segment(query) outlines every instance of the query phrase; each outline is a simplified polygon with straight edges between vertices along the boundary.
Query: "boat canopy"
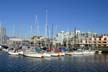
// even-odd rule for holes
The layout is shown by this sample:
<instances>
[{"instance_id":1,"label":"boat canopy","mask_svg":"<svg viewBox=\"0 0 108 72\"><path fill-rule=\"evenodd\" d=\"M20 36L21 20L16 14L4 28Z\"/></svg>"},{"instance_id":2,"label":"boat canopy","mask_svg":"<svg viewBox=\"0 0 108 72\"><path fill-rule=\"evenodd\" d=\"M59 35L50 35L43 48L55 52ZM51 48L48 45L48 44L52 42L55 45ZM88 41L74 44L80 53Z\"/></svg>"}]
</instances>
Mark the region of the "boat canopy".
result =
<instances>
[{"instance_id":1,"label":"boat canopy","mask_svg":"<svg viewBox=\"0 0 108 72\"><path fill-rule=\"evenodd\" d=\"M64 52L69 50L66 48L59 48L59 51L64 51Z\"/></svg>"},{"instance_id":2,"label":"boat canopy","mask_svg":"<svg viewBox=\"0 0 108 72\"><path fill-rule=\"evenodd\" d=\"M40 52L43 50L39 47L35 47L35 51L39 53Z\"/></svg>"}]
</instances>

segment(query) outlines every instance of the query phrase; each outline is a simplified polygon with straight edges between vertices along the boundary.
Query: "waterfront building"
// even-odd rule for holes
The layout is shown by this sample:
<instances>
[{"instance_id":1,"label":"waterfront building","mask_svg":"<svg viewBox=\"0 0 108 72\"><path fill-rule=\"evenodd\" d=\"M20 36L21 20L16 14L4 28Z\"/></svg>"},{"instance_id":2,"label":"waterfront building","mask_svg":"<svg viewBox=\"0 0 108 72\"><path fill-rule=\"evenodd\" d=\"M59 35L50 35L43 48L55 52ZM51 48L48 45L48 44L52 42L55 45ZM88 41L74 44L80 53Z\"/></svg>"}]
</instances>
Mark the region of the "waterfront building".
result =
<instances>
[{"instance_id":1,"label":"waterfront building","mask_svg":"<svg viewBox=\"0 0 108 72\"><path fill-rule=\"evenodd\" d=\"M31 42L35 44L44 43L45 43L45 40L47 43L48 40L49 39L42 36L34 36L31 38Z\"/></svg>"},{"instance_id":2,"label":"waterfront building","mask_svg":"<svg viewBox=\"0 0 108 72\"><path fill-rule=\"evenodd\" d=\"M90 45L88 39L89 38L96 37L97 34L92 32L80 32L80 30L76 30L74 33L74 37L68 40L72 40L68 42L71 42L71 45L76 45L78 47L88 47Z\"/></svg>"},{"instance_id":3,"label":"waterfront building","mask_svg":"<svg viewBox=\"0 0 108 72\"><path fill-rule=\"evenodd\" d=\"M94 45L97 47L108 47L108 35L104 35L106 34L102 35L99 35L95 37L89 38L89 44Z\"/></svg>"},{"instance_id":4,"label":"waterfront building","mask_svg":"<svg viewBox=\"0 0 108 72\"><path fill-rule=\"evenodd\" d=\"M56 39L58 43L59 42L62 46L64 39L68 39L70 35L70 34L71 33L62 31L56 35Z\"/></svg>"},{"instance_id":5,"label":"waterfront building","mask_svg":"<svg viewBox=\"0 0 108 72\"><path fill-rule=\"evenodd\" d=\"M80 47L80 46L84 46L84 47L89 45L89 41L88 38L96 37L98 35L96 33L90 32L81 32L81 31L76 29L75 31L71 32L67 32L61 31L61 32L57 34L56 39L57 41L63 45L71 45L69 46L74 47L74 45L76 45Z\"/></svg>"},{"instance_id":6,"label":"waterfront building","mask_svg":"<svg viewBox=\"0 0 108 72\"><path fill-rule=\"evenodd\" d=\"M21 38L15 37L9 37L9 39L7 41L8 44L19 43L23 41Z\"/></svg>"},{"instance_id":7,"label":"waterfront building","mask_svg":"<svg viewBox=\"0 0 108 72\"><path fill-rule=\"evenodd\" d=\"M21 45L23 40L23 39L16 37L9 37L8 41L7 39L7 44L10 48L11 47L15 48L17 44L18 45Z\"/></svg>"},{"instance_id":8,"label":"waterfront building","mask_svg":"<svg viewBox=\"0 0 108 72\"><path fill-rule=\"evenodd\" d=\"M59 43L63 44L64 36L65 36L65 32L63 31L62 31L56 35L56 39L57 39Z\"/></svg>"}]
</instances>

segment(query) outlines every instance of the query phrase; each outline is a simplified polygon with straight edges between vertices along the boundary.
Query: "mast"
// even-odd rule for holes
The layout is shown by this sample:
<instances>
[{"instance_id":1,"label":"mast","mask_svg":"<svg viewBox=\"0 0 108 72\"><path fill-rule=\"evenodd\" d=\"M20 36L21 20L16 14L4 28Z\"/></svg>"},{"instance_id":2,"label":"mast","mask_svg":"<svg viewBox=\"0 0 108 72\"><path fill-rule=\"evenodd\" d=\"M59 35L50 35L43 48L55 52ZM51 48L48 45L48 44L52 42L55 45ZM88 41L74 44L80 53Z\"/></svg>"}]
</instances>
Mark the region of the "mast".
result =
<instances>
[{"instance_id":1,"label":"mast","mask_svg":"<svg viewBox=\"0 0 108 72\"><path fill-rule=\"evenodd\" d=\"M56 35L57 31L57 24L55 27L55 31L54 35ZM57 42L55 45L56 49L57 47Z\"/></svg>"},{"instance_id":2,"label":"mast","mask_svg":"<svg viewBox=\"0 0 108 72\"><path fill-rule=\"evenodd\" d=\"M39 30L38 19L37 15L35 15L35 21L36 31L36 35L32 35L38 37L39 35ZM33 38L34 45L35 47L35 40ZM31 26L31 32L32 30L33 26L32 28Z\"/></svg>"},{"instance_id":3,"label":"mast","mask_svg":"<svg viewBox=\"0 0 108 72\"><path fill-rule=\"evenodd\" d=\"M13 37L17 37L15 35L15 24L13 24ZM16 46L15 47L16 44L16 40L15 43L12 42L14 49Z\"/></svg>"},{"instance_id":4,"label":"mast","mask_svg":"<svg viewBox=\"0 0 108 72\"><path fill-rule=\"evenodd\" d=\"M51 36L51 49L53 46L53 25L52 23L52 27Z\"/></svg>"},{"instance_id":5,"label":"mast","mask_svg":"<svg viewBox=\"0 0 108 72\"><path fill-rule=\"evenodd\" d=\"M69 44L68 46L69 42L68 43L69 39L69 34L67 34L67 46L66 44L67 48L69 48Z\"/></svg>"},{"instance_id":6,"label":"mast","mask_svg":"<svg viewBox=\"0 0 108 72\"><path fill-rule=\"evenodd\" d=\"M74 28L74 43L73 44L75 49L76 47L76 36L77 38L76 33L76 28Z\"/></svg>"},{"instance_id":7,"label":"mast","mask_svg":"<svg viewBox=\"0 0 108 72\"><path fill-rule=\"evenodd\" d=\"M46 19L45 30L45 39L46 37L45 42L45 46L47 46L47 42L46 44L47 41L48 35L49 34L48 31L48 22L47 13L47 9L46 12Z\"/></svg>"},{"instance_id":8,"label":"mast","mask_svg":"<svg viewBox=\"0 0 108 72\"><path fill-rule=\"evenodd\" d=\"M2 39L2 35L0 33L0 43L1 45L3 40ZM0 28L2 28L2 25L0 21ZM0 31L1 31L1 30L0 29Z\"/></svg>"},{"instance_id":9,"label":"mast","mask_svg":"<svg viewBox=\"0 0 108 72\"><path fill-rule=\"evenodd\" d=\"M32 38L32 26L30 26L30 38ZM34 43L34 38L33 41ZM31 44L30 43L30 45L31 45Z\"/></svg>"}]
</instances>

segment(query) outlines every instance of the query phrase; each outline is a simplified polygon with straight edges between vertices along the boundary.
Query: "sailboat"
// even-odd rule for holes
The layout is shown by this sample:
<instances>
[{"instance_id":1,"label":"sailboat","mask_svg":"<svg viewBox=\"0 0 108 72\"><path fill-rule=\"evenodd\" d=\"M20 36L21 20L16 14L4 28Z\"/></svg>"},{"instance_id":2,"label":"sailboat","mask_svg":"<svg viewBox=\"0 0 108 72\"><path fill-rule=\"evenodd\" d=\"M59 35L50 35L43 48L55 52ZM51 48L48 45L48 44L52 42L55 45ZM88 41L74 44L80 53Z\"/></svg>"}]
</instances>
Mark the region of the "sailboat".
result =
<instances>
[{"instance_id":1,"label":"sailboat","mask_svg":"<svg viewBox=\"0 0 108 72\"><path fill-rule=\"evenodd\" d=\"M58 57L60 55L57 53L51 52L51 56L54 57Z\"/></svg>"},{"instance_id":2,"label":"sailboat","mask_svg":"<svg viewBox=\"0 0 108 72\"><path fill-rule=\"evenodd\" d=\"M31 43L30 48L27 48L24 52L24 56L30 57L34 57L41 58L43 57L43 53L42 53L40 48L35 46L35 44L32 45ZM32 34L32 25L30 29L31 31ZM36 17L36 24L37 22L37 15ZM37 29L37 28L36 27L36 29ZM35 43L35 42L34 41L34 43Z\"/></svg>"},{"instance_id":3,"label":"sailboat","mask_svg":"<svg viewBox=\"0 0 108 72\"><path fill-rule=\"evenodd\" d=\"M31 57L42 58L43 57L42 53L37 52L36 49L37 48L32 47L28 49L25 50L27 51L24 51L24 56Z\"/></svg>"},{"instance_id":4,"label":"sailboat","mask_svg":"<svg viewBox=\"0 0 108 72\"><path fill-rule=\"evenodd\" d=\"M59 56L65 56L65 50L64 49L66 48L61 48L61 51L59 52Z\"/></svg>"},{"instance_id":5,"label":"sailboat","mask_svg":"<svg viewBox=\"0 0 108 72\"><path fill-rule=\"evenodd\" d=\"M57 48L53 48L53 50L51 52L51 56L54 57L58 57L59 55L59 50Z\"/></svg>"},{"instance_id":6,"label":"sailboat","mask_svg":"<svg viewBox=\"0 0 108 72\"><path fill-rule=\"evenodd\" d=\"M58 49L53 47L53 25L52 23L51 34L51 49L52 47L51 56L54 57L58 57L59 55L59 50Z\"/></svg>"},{"instance_id":7,"label":"sailboat","mask_svg":"<svg viewBox=\"0 0 108 72\"><path fill-rule=\"evenodd\" d=\"M88 55L95 54L95 51L93 50L84 50L83 53L84 55Z\"/></svg>"},{"instance_id":8,"label":"sailboat","mask_svg":"<svg viewBox=\"0 0 108 72\"><path fill-rule=\"evenodd\" d=\"M46 17L45 30L45 34L46 38L49 37L48 33L49 35L48 30L48 23L47 19L48 21L47 14L47 9L46 12ZM44 51L43 53L43 57L51 57L51 52ZM45 47L47 47L47 38L45 41Z\"/></svg>"},{"instance_id":9,"label":"sailboat","mask_svg":"<svg viewBox=\"0 0 108 72\"><path fill-rule=\"evenodd\" d=\"M89 42L88 44L88 48L90 49L87 50L83 49L83 53L84 55L88 55L95 54L96 51L94 49L93 51L91 47L89 47ZM91 38L92 38L92 37L91 36Z\"/></svg>"},{"instance_id":10,"label":"sailboat","mask_svg":"<svg viewBox=\"0 0 108 72\"><path fill-rule=\"evenodd\" d=\"M12 43L11 46L9 46L9 48L7 49L8 54L10 54L10 55L19 55L19 54L23 54L23 51L21 49L19 49L19 45L17 46L17 44L16 41L20 41L20 42L23 41L21 39L16 39L16 38L14 38L12 40L14 40L14 43L13 44L14 44L14 46L12 46ZM15 35L15 27L13 26L13 37ZM12 47L11 47L12 46Z\"/></svg>"},{"instance_id":11,"label":"sailboat","mask_svg":"<svg viewBox=\"0 0 108 72\"><path fill-rule=\"evenodd\" d=\"M43 55L43 57L51 57L51 54L47 52L45 52L41 55Z\"/></svg>"},{"instance_id":12,"label":"sailboat","mask_svg":"<svg viewBox=\"0 0 108 72\"><path fill-rule=\"evenodd\" d=\"M82 49L80 49L76 48L78 49L74 51L70 54L75 55L83 55L83 53ZM76 28L74 30L74 36L75 34L74 39L74 47L77 47L75 46L76 42L77 37L78 39L78 34Z\"/></svg>"},{"instance_id":13,"label":"sailboat","mask_svg":"<svg viewBox=\"0 0 108 72\"><path fill-rule=\"evenodd\" d=\"M63 52L59 52L59 56L65 56L65 53Z\"/></svg>"},{"instance_id":14,"label":"sailboat","mask_svg":"<svg viewBox=\"0 0 108 72\"><path fill-rule=\"evenodd\" d=\"M65 53L67 55L72 55L72 53L69 49L68 40L69 42L69 37L68 35L66 42L66 47L68 48Z\"/></svg>"}]
</instances>

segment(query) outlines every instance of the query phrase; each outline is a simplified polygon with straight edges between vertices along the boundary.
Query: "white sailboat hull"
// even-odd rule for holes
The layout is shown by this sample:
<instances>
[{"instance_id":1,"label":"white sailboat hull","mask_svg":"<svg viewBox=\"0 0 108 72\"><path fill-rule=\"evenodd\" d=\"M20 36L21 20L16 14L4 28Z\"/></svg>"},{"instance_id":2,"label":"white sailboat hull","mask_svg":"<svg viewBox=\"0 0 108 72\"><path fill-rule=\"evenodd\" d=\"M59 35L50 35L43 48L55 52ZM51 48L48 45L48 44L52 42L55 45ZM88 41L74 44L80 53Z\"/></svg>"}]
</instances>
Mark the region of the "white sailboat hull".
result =
<instances>
[{"instance_id":1,"label":"white sailboat hull","mask_svg":"<svg viewBox=\"0 0 108 72\"><path fill-rule=\"evenodd\" d=\"M102 54L102 51L97 52L100 54Z\"/></svg>"},{"instance_id":2,"label":"white sailboat hull","mask_svg":"<svg viewBox=\"0 0 108 72\"><path fill-rule=\"evenodd\" d=\"M43 53L43 57L51 57L51 54L49 53Z\"/></svg>"},{"instance_id":3,"label":"white sailboat hull","mask_svg":"<svg viewBox=\"0 0 108 72\"><path fill-rule=\"evenodd\" d=\"M51 56L56 57L60 55L57 53L51 53Z\"/></svg>"},{"instance_id":4,"label":"white sailboat hull","mask_svg":"<svg viewBox=\"0 0 108 72\"><path fill-rule=\"evenodd\" d=\"M95 51L90 51L90 54L95 54Z\"/></svg>"},{"instance_id":5,"label":"white sailboat hull","mask_svg":"<svg viewBox=\"0 0 108 72\"><path fill-rule=\"evenodd\" d=\"M24 54L23 51L19 51L18 53L19 55L23 55Z\"/></svg>"},{"instance_id":6,"label":"white sailboat hull","mask_svg":"<svg viewBox=\"0 0 108 72\"><path fill-rule=\"evenodd\" d=\"M31 57L42 58L44 56L42 54L34 53L29 53L31 54L27 53L29 54L24 54L24 56Z\"/></svg>"},{"instance_id":7,"label":"white sailboat hull","mask_svg":"<svg viewBox=\"0 0 108 72\"><path fill-rule=\"evenodd\" d=\"M82 54L86 55L95 54L95 51L86 51L88 50L82 52L84 53Z\"/></svg>"},{"instance_id":8,"label":"white sailboat hull","mask_svg":"<svg viewBox=\"0 0 108 72\"><path fill-rule=\"evenodd\" d=\"M3 47L2 51L7 52L8 52L8 49L4 49Z\"/></svg>"},{"instance_id":9,"label":"white sailboat hull","mask_svg":"<svg viewBox=\"0 0 108 72\"><path fill-rule=\"evenodd\" d=\"M79 52L76 51L72 52L72 55L83 55L83 52Z\"/></svg>"},{"instance_id":10,"label":"white sailboat hull","mask_svg":"<svg viewBox=\"0 0 108 72\"><path fill-rule=\"evenodd\" d=\"M64 52L60 52L59 55L60 56L65 56L65 53Z\"/></svg>"},{"instance_id":11,"label":"white sailboat hull","mask_svg":"<svg viewBox=\"0 0 108 72\"><path fill-rule=\"evenodd\" d=\"M67 52L64 54L68 55L72 55L72 52Z\"/></svg>"}]
</instances>

